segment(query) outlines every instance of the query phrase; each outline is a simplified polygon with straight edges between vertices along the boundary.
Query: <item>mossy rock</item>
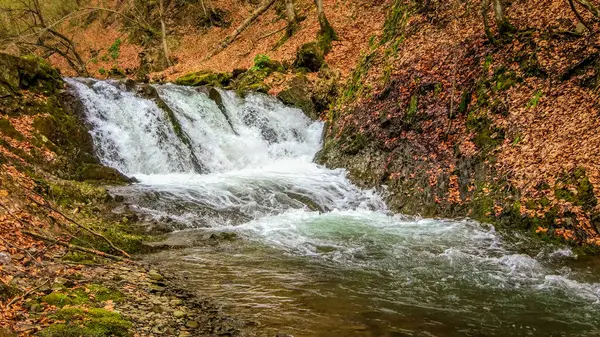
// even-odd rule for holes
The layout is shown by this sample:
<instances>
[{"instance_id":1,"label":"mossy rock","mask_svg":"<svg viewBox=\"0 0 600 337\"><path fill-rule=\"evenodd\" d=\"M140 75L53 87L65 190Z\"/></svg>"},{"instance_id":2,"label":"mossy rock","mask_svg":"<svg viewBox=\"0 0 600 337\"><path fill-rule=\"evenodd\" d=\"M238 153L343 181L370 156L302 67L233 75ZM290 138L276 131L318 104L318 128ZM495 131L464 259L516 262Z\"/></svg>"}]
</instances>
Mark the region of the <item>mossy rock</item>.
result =
<instances>
[{"instance_id":1,"label":"mossy rock","mask_svg":"<svg viewBox=\"0 0 600 337\"><path fill-rule=\"evenodd\" d=\"M309 80L304 75L298 75L291 80L288 88L280 92L277 96L281 101L287 105L293 106L299 108L311 119L315 120L319 117L312 99Z\"/></svg>"},{"instance_id":2,"label":"mossy rock","mask_svg":"<svg viewBox=\"0 0 600 337\"><path fill-rule=\"evenodd\" d=\"M302 45L297 51L296 55L296 59L293 65L297 68L305 68L310 70L314 72L318 71L325 62L324 53L322 49L317 42L311 42Z\"/></svg>"},{"instance_id":3,"label":"mossy rock","mask_svg":"<svg viewBox=\"0 0 600 337\"><path fill-rule=\"evenodd\" d=\"M60 324L53 324L38 333L37 336L46 337L77 337L81 336L92 337L107 337L111 336L124 337L132 335L131 330L133 326L131 322L126 320L121 314L98 308L90 309L86 309L77 307L63 308L53 315L56 319L67 322Z\"/></svg>"},{"instance_id":4,"label":"mossy rock","mask_svg":"<svg viewBox=\"0 0 600 337\"><path fill-rule=\"evenodd\" d=\"M90 164L84 163L81 167L77 178L80 181L86 181L90 180L95 181L125 182L134 182L135 180L127 177L117 170L113 168L97 164Z\"/></svg>"},{"instance_id":5,"label":"mossy rock","mask_svg":"<svg viewBox=\"0 0 600 337\"><path fill-rule=\"evenodd\" d=\"M251 69L239 76L234 85L237 92L242 95L246 92L259 92L266 93L270 90L270 86L264 83L264 81L270 73L268 71L262 70Z\"/></svg>"},{"instance_id":6,"label":"mossy rock","mask_svg":"<svg viewBox=\"0 0 600 337\"><path fill-rule=\"evenodd\" d=\"M0 133L1 133L11 138L18 140L23 140L23 135L16 130L9 120L10 119L4 118L0 118Z\"/></svg>"},{"instance_id":7,"label":"mossy rock","mask_svg":"<svg viewBox=\"0 0 600 337\"><path fill-rule=\"evenodd\" d=\"M53 92L63 87L63 83L57 70L53 68L45 61L34 56L18 57L6 54L0 53L0 95L18 94L19 89L39 89L42 91L48 91Z\"/></svg>"},{"instance_id":8,"label":"mossy rock","mask_svg":"<svg viewBox=\"0 0 600 337\"><path fill-rule=\"evenodd\" d=\"M18 295L19 294L19 290L15 287L10 286L3 283L0 283L0 301L5 301L10 299Z\"/></svg>"},{"instance_id":9,"label":"mossy rock","mask_svg":"<svg viewBox=\"0 0 600 337\"><path fill-rule=\"evenodd\" d=\"M254 60L254 66L250 69L257 71L263 71L269 74L273 72L285 72L285 69L281 63L281 62L273 60L266 55L262 54L258 54Z\"/></svg>"},{"instance_id":10,"label":"mossy rock","mask_svg":"<svg viewBox=\"0 0 600 337\"><path fill-rule=\"evenodd\" d=\"M195 72L184 75L176 79L175 83L180 85L197 86L205 85L217 87L225 87L229 85L233 77L232 73L217 73L207 70L203 70L201 71Z\"/></svg>"}]
</instances>

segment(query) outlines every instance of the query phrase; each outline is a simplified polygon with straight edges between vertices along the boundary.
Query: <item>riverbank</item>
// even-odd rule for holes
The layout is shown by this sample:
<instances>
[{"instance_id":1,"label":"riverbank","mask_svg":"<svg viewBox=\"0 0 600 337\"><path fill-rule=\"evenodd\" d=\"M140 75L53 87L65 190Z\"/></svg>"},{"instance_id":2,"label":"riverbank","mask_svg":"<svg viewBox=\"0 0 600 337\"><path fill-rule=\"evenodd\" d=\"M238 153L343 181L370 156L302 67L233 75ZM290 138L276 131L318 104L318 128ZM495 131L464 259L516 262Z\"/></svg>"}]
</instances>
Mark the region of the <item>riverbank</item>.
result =
<instances>
[{"instance_id":1,"label":"riverbank","mask_svg":"<svg viewBox=\"0 0 600 337\"><path fill-rule=\"evenodd\" d=\"M0 304L0 336L7 336L132 336L156 336L241 335L240 324L220 312L216 304L180 289L172 279L139 262L135 254L157 250L147 241L159 241L161 237L148 235L143 228L136 226L137 216L124 207L123 201L110 195L105 186L123 185L133 181L115 170L101 165L93 153L92 141L82 117L80 103L68 91L58 72L36 58L24 59L0 54L1 75L0 88L2 108L0 143Z\"/></svg>"}]
</instances>

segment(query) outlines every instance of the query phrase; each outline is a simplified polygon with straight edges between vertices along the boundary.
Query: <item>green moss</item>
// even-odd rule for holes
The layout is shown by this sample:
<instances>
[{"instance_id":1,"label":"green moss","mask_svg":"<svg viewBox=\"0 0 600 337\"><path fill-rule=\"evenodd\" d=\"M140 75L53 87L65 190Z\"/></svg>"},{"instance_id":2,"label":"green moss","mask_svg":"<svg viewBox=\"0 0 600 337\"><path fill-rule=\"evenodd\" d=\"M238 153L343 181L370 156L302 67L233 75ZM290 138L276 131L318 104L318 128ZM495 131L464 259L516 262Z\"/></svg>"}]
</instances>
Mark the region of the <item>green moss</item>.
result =
<instances>
[{"instance_id":1,"label":"green moss","mask_svg":"<svg viewBox=\"0 0 600 337\"><path fill-rule=\"evenodd\" d=\"M404 122L408 125L412 125L412 124L415 120L418 110L418 105L419 99L418 94L413 94L411 97L407 110L406 114L404 118Z\"/></svg>"},{"instance_id":2,"label":"green moss","mask_svg":"<svg viewBox=\"0 0 600 337\"><path fill-rule=\"evenodd\" d=\"M544 95L544 94L541 90L537 90L531 100L528 102L527 107L530 108L535 108L539 103L539 102Z\"/></svg>"},{"instance_id":3,"label":"green moss","mask_svg":"<svg viewBox=\"0 0 600 337\"><path fill-rule=\"evenodd\" d=\"M77 180L84 181L92 180L93 181L118 182L127 182L131 180L125 176L115 169L113 168L97 164L93 164L83 163L80 168L77 176Z\"/></svg>"},{"instance_id":4,"label":"green moss","mask_svg":"<svg viewBox=\"0 0 600 337\"><path fill-rule=\"evenodd\" d=\"M53 315L56 319L65 321L68 323L60 324L53 324L36 334L43 337L77 337L84 336L88 337L131 336L132 334L130 331L133 326L131 322L127 321L121 314L102 309L63 308Z\"/></svg>"},{"instance_id":5,"label":"green moss","mask_svg":"<svg viewBox=\"0 0 600 337\"><path fill-rule=\"evenodd\" d=\"M467 117L467 121L466 125L468 130L475 132L473 140L477 147L484 152L488 152L501 144L504 139L504 131L501 129L493 126L492 119L488 117L484 111L480 109L481 110L474 110L469 113Z\"/></svg>"},{"instance_id":6,"label":"green moss","mask_svg":"<svg viewBox=\"0 0 600 337\"><path fill-rule=\"evenodd\" d=\"M276 71L284 73L285 69L279 61L275 61L269 58L269 56L262 54L258 54L254 59L254 66L250 69L256 71L264 71L270 74L271 73Z\"/></svg>"},{"instance_id":7,"label":"green moss","mask_svg":"<svg viewBox=\"0 0 600 337\"><path fill-rule=\"evenodd\" d=\"M46 181L37 179L35 188L38 193L47 195L55 201L64 206L71 206L75 203L87 203L85 204L106 202L112 200L112 198L104 187L95 186L85 182L80 182L63 180L51 181Z\"/></svg>"},{"instance_id":8,"label":"green moss","mask_svg":"<svg viewBox=\"0 0 600 337\"><path fill-rule=\"evenodd\" d=\"M88 254L75 251L71 251L66 254L62 257L62 260L73 262L78 264L87 265L93 265L99 263L97 262L102 262L97 255Z\"/></svg>"},{"instance_id":9,"label":"green moss","mask_svg":"<svg viewBox=\"0 0 600 337\"><path fill-rule=\"evenodd\" d=\"M341 98L341 103L349 101L355 98L361 94L364 90L363 81L363 77L367 74L371 67L374 59L375 55L374 53L370 53L363 56L358 65L352 73L351 77L349 81L346 86Z\"/></svg>"},{"instance_id":10,"label":"green moss","mask_svg":"<svg viewBox=\"0 0 600 337\"><path fill-rule=\"evenodd\" d=\"M594 188L586 174L585 170L583 168L579 168L569 175L563 175L555 187L554 192L557 199L573 203L575 205L580 206L586 211L592 211L598 203L597 199L594 193ZM572 191L569 187L573 189Z\"/></svg>"},{"instance_id":11,"label":"green moss","mask_svg":"<svg viewBox=\"0 0 600 337\"><path fill-rule=\"evenodd\" d=\"M268 85L263 82L268 76L270 72L263 70L255 70L251 69L239 76L234 85L238 94L243 96L245 92L251 92L253 91L266 93L271 89Z\"/></svg>"},{"instance_id":12,"label":"green moss","mask_svg":"<svg viewBox=\"0 0 600 337\"><path fill-rule=\"evenodd\" d=\"M10 299L19 294L19 292L18 288L2 283L0 283L0 301L4 302Z\"/></svg>"},{"instance_id":13,"label":"green moss","mask_svg":"<svg viewBox=\"0 0 600 337\"><path fill-rule=\"evenodd\" d=\"M283 103L300 108L311 119L315 120L319 117L311 96L310 84L307 78L303 75L298 75L291 80L287 89L281 91L277 96Z\"/></svg>"},{"instance_id":14,"label":"green moss","mask_svg":"<svg viewBox=\"0 0 600 337\"><path fill-rule=\"evenodd\" d=\"M6 118L0 118L0 132L5 135L14 139L22 141L23 139L23 135L15 129L8 119Z\"/></svg>"},{"instance_id":15,"label":"green moss","mask_svg":"<svg viewBox=\"0 0 600 337\"><path fill-rule=\"evenodd\" d=\"M89 290L88 296L93 296L96 301L103 302L109 300L116 302L122 301L126 297L119 291L114 289L110 289L102 285L98 284L90 284L85 287Z\"/></svg>"},{"instance_id":16,"label":"green moss","mask_svg":"<svg viewBox=\"0 0 600 337\"><path fill-rule=\"evenodd\" d=\"M495 84L492 89L495 91L504 91L509 89L520 81L515 72L508 69L504 67L500 67L495 71L494 76L492 80Z\"/></svg>"},{"instance_id":17,"label":"green moss","mask_svg":"<svg viewBox=\"0 0 600 337\"><path fill-rule=\"evenodd\" d=\"M42 301L51 305L57 306L58 307L62 307L66 305L78 305L83 304L89 302L89 298L85 295L75 291L66 291L60 290L62 291L56 291L48 295L42 297Z\"/></svg>"},{"instance_id":18,"label":"green moss","mask_svg":"<svg viewBox=\"0 0 600 337\"><path fill-rule=\"evenodd\" d=\"M217 73L207 70L203 70L197 72L189 73L180 77L176 79L175 83L180 85L197 86L205 85L217 87L227 87L230 83L233 77L231 73Z\"/></svg>"},{"instance_id":19,"label":"green moss","mask_svg":"<svg viewBox=\"0 0 600 337\"><path fill-rule=\"evenodd\" d=\"M388 13L386 20L384 24L383 37L382 35L381 43L385 43L399 37L399 36L403 36L405 29L411 14L411 7L405 3L407 1L399 0L395 0Z\"/></svg>"}]
</instances>

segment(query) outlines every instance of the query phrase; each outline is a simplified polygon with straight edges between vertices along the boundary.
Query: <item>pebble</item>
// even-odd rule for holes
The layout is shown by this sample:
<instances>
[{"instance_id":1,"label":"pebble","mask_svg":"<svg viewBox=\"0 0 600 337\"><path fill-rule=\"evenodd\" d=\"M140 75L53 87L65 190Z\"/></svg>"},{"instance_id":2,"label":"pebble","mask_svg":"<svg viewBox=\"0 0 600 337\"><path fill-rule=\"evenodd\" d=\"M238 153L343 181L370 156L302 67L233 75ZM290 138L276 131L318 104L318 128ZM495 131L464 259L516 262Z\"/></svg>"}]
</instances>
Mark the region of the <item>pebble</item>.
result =
<instances>
[{"instance_id":1,"label":"pebble","mask_svg":"<svg viewBox=\"0 0 600 337\"><path fill-rule=\"evenodd\" d=\"M179 299L174 299L169 302L169 304L172 306L179 306L183 304L183 301Z\"/></svg>"},{"instance_id":2,"label":"pebble","mask_svg":"<svg viewBox=\"0 0 600 337\"><path fill-rule=\"evenodd\" d=\"M161 281L163 278L163 276L159 274L156 270L150 270L148 274L148 277L152 280L157 281Z\"/></svg>"},{"instance_id":3,"label":"pebble","mask_svg":"<svg viewBox=\"0 0 600 337\"><path fill-rule=\"evenodd\" d=\"M10 263L11 261L11 257L8 253L2 252L0 252L0 265L5 265Z\"/></svg>"},{"instance_id":4,"label":"pebble","mask_svg":"<svg viewBox=\"0 0 600 337\"><path fill-rule=\"evenodd\" d=\"M195 321L189 321L186 323L186 327L193 329L195 329L199 327L199 323Z\"/></svg>"},{"instance_id":5,"label":"pebble","mask_svg":"<svg viewBox=\"0 0 600 337\"><path fill-rule=\"evenodd\" d=\"M175 311L173 314L173 316L177 318L181 318L187 315L186 314L186 313L182 311Z\"/></svg>"}]
</instances>

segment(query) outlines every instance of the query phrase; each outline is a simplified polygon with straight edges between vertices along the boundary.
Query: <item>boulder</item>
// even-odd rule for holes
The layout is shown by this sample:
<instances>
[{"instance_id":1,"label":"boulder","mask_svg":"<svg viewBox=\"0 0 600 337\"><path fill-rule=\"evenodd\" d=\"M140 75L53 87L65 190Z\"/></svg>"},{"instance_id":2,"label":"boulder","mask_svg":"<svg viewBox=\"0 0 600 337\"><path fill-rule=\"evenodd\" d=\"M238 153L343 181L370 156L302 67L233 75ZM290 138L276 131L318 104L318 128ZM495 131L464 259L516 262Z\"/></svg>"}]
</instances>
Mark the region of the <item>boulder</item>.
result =
<instances>
[{"instance_id":1,"label":"boulder","mask_svg":"<svg viewBox=\"0 0 600 337\"><path fill-rule=\"evenodd\" d=\"M288 88L280 92L277 96L284 104L301 109L307 116L313 120L317 120L319 116L312 99L312 94L310 88L310 84L307 78L303 75L297 75L288 83Z\"/></svg>"},{"instance_id":2,"label":"boulder","mask_svg":"<svg viewBox=\"0 0 600 337\"><path fill-rule=\"evenodd\" d=\"M200 71L186 74L176 79L175 83L180 85L197 86L205 85L217 87L224 87L228 86L233 77L231 73L220 73L214 72L207 70L202 70Z\"/></svg>"},{"instance_id":3,"label":"boulder","mask_svg":"<svg viewBox=\"0 0 600 337\"><path fill-rule=\"evenodd\" d=\"M293 65L297 68L305 68L313 72L317 72L325 62L324 55L323 51L317 42L311 42L302 45L298 50L296 55L296 59Z\"/></svg>"}]
</instances>

